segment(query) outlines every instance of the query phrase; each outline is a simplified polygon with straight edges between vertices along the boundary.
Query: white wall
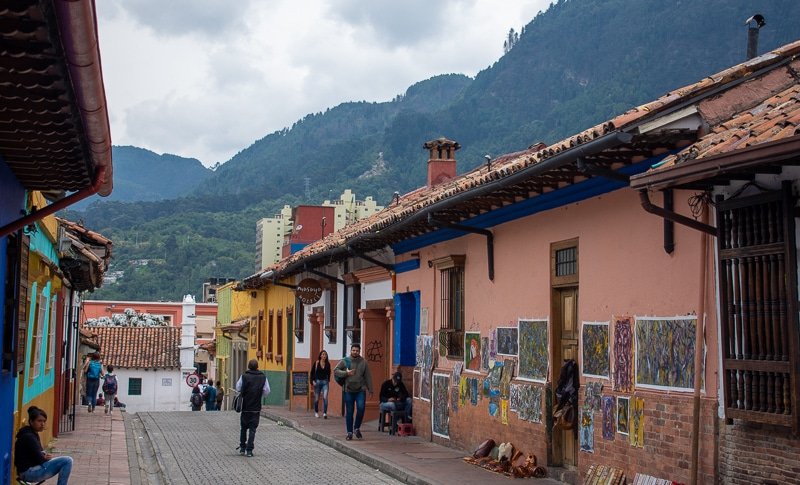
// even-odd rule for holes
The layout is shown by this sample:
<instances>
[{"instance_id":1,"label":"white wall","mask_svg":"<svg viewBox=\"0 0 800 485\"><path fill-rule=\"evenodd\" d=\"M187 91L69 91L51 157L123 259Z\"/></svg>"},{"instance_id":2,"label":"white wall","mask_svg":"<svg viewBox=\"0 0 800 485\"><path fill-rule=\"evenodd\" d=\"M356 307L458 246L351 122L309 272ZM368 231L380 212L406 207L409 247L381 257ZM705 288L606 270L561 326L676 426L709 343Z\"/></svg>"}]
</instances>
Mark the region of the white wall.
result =
<instances>
[{"instance_id":1,"label":"white wall","mask_svg":"<svg viewBox=\"0 0 800 485\"><path fill-rule=\"evenodd\" d=\"M188 400L184 402L179 402L180 396L180 386L188 387L181 375L180 369L162 370L154 370L115 368L118 384L117 399L126 405L126 412L155 411L186 411L191 410ZM141 395L129 395L129 378L142 378ZM165 380L171 380L171 385L166 385Z\"/></svg>"},{"instance_id":2,"label":"white wall","mask_svg":"<svg viewBox=\"0 0 800 485\"><path fill-rule=\"evenodd\" d=\"M366 301L393 299L392 290L392 284L390 279L380 281L362 284L362 304L361 308L366 308Z\"/></svg>"}]
</instances>

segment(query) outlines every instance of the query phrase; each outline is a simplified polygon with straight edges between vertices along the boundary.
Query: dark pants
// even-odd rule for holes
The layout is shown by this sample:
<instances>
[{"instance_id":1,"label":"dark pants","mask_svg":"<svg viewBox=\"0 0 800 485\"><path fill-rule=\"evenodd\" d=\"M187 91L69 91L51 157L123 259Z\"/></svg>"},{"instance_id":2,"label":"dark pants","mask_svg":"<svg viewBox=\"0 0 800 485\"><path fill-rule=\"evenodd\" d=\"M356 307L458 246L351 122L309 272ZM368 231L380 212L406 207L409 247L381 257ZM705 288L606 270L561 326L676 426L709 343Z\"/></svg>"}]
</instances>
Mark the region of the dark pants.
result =
<instances>
[{"instance_id":1,"label":"dark pants","mask_svg":"<svg viewBox=\"0 0 800 485\"><path fill-rule=\"evenodd\" d=\"M254 441L255 433L259 423L260 417L260 412L246 412L242 411L240 419L241 430L240 433L240 450L251 451L254 449Z\"/></svg>"},{"instance_id":2,"label":"dark pants","mask_svg":"<svg viewBox=\"0 0 800 485\"><path fill-rule=\"evenodd\" d=\"M88 404L90 409L92 410L95 408L96 404L99 386L99 378L86 378L86 391Z\"/></svg>"},{"instance_id":3,"label":"dark pants","mask_svg":"<svg viewBox=\"0 0 800 485\"><path fill-rule=\"evenodd\" d=\"M360 429L363 419L365 410L366 392L362 390L358 392L344 392L345 404L345 411L346 429L348 433L352 433L356 429ZM355 421L353 420L353 416L354 406L355 408Z\"/></svg>"}]
</instances>

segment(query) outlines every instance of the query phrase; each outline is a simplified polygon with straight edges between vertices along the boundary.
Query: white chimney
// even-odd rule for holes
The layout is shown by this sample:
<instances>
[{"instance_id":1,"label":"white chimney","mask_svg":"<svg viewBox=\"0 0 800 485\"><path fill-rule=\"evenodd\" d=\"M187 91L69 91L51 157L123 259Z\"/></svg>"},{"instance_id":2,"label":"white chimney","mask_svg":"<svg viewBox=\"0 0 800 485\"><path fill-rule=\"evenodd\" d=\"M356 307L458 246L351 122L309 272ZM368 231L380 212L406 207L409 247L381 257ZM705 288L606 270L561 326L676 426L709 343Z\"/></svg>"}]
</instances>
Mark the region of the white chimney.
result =
<instances>
[{"instance_id":1,"label":"white chimney","mask_svg":"<svg viewBox=\"0 0 800 485\"><path fill-rule=\"evenodd\" d=\"M181 371L183 382L179 383L180 393L178 410L188 410L188 405L192 389L187 383L186 378L190 375L196 373L196 368L194 364L196 347L196 325L195 300L193 296L189 295L185 295L183 299L182 308L181 337L180 355Z\"/></svg>"}]
</instances>

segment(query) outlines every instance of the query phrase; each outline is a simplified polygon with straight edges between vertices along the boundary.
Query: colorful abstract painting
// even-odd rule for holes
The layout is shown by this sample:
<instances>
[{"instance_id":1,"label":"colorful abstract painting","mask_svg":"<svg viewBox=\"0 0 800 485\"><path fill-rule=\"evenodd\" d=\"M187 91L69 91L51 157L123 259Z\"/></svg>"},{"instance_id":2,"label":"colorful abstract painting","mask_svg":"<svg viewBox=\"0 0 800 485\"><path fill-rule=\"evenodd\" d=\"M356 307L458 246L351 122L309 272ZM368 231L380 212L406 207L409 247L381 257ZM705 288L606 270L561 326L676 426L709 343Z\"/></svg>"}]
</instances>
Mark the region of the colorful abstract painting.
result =
<instances>
[{"instance_id":1,"label":"colorful abstract painting","mask_svg":"<svg viewBox=\"0 0 800 485\"><path fill-rule=\"evenodd\" d=\"M461 362L456 362L453 367L452 374L452 378L454 382L456 382L460 379L463 369L463 363Z\"/></svg>"},{"instance_id":2,"label":"colorful abstract painting","mask_svg":"<svg viewBox=\"0 0 800 485\"><path fill-rule=\"evenodd\" d=\"M501 399L500 404L500 408L501 424L506 425L508 425L508 415L509 401L506 399Z\"/></svg>"},{"instance_id":3,"label":"colorful abstract painting","mask_svg":"<svg viewBox=\"0 0 800 485\"><path fill-rule=\"evenodd\" d=\"M499 327L496 329L497 349L497 355L514 356L518 355L518 327Z\"/></svg>"},{"instance_id":4,"label":"colorful abstract painting","mask_svg":"<svg viewBox=\"0 0 800 485\"><path fill-rule=\"evenodd\" d=\"M519 320L518 346L519 352L519 370L518 375L520 379L530 380L538 382L545 382L547 375L549 357L548 346L548 324L547 320Z\"/></svg>"},{"instance_id":5,"label":"colorful abstract painting","mask_svg":"<svg viewBox=\"0 0 800 485\"><path fill-rule=\"evenodd\" d=\"M431 391L432 393L431 384L431 375L429 369L422 369L420 376L420 399L427 401L431 401Z\"/></svg>"},{"instance_id":6,"label":"colorful abstract painting","mask_svg":"<svg viewBox=\"0 0 800 485\"><path fill-rule=\"evenodd\" d=\"M519 398L518 413L520 419L531 422L540 423L542 419L542 387L531 385L521 385Z\"/></svg>"},{"instance_id":7,"label":"colorful abstract painting","mask_svg":"<svg viewBox=\"0 0 800 485\"><path fill-rule=\"evenodd\" d=\"M614 344L613 348L614 370L613 389L618 391L629 392L633 392L633 329L632 318L628 316L622 316L618 317L614 317Z\"/></svg>"},{"instance_id":8,"label":"colorful abstract painting","mask_svg":"<svg viewBox=\"0 0 800 485\"><path fill-rule=\"evenodd\" d=\"M433 369L433 337L429 335L423 335L422 338L423 352L422 367L429 369Z\"/></svg>"},{"instance_id":9,"label":"colorful abstract painting","mask_svg":"<svg viewBox=\"0 0 800 485\"><path fill-rule=\"evenodd\" d=\"M616 409L614 396L603 396L602 401L602 432L604 440L614 440L615 434L615 419Z\"/></svg>"},{"instance_id":10,"label":"colorful abstract painting","mask_svg":"<svg viewBox=\"0 0 800 485\"><path fill-rule=\"evenodd\" d=\"M641 398L635 397L631 399L630 416L630 444L634 447L642 448L644 444L644 428L645 424L644 409L644 400Z\"/></svg>"},{"instance_id":11,"label":"colorful abstract painting","mask_svg":"<svg viewBox=\"0 0 800 485\"><path fill-rule=\"evenodd\" d=\"M434 373L432 377L432 388L431 421L432 433L437 436L449 438L449 408L448 404L450 395L450 375L446 374Z\"/></svg>"},{"instance_id":12,"label":"colorful abstract painting","mask_svg":"<svg viewBox=\"0 0 800 485\"><path fill-rule=\"evenodd\" d=\"M438 355L442 358L446 357L448 348L447 349L448 335L440 331L436 333L436 339L434 344L438 349Z\"/></svg>"},{"instance_id":13,"label":"colorful abstract painting","mask_svg":"<svg viewBox=\"0 0 800 485\"><path fill-rule=\"evenodd\" d=\"M468 389L466 376L462 375L459 381L459 407L463 407L466 405Z\"/></svg>"},{"instance_id":14,"label":"colorful abstract painting","mask_svg":"<svg viewBox=\"0 0 800 485\"><path fill-rule=\"evenodd\" d=\"M476 377L474 377L469 379L470 387L470 402L473 406L477 406L478 402L479 395L479 379Z\"/></svg>"},{"instance_id":15,"label":"colorful abstract painting","mask_svg":"<svg viewBox=\"0 0 800 485\"><path fill-rule=\"evenodd\" d=\"M424 335L420 335L416 337L416 366L421 368L424 364L423 349Z\"/></svg>"},{"instance_id":16,"label":"colorful abstract painting","mask_svg":"<svg viewBox=\"0 0 800 485\"><path fill-rule=\"evenodd\" d=\"M580 439L580 450L584 452L593 453L594 451L594 424L593 411L586 407L581 408L580 421L579 435Z\"/></svg>"},{"instance_id":17,"label":"colorful abstract painting","mask_svg":"<svg viewBox=\"0 0 800 485\"><path fill-rule=\"evenodd\" d=\"M584 384L584 405L592 409L592 411L601 411L602 402L601 402L603 385L601 382L588 382Z\"/></svg>"},{"instance_id":18,"label":"colorful abstract painting","mask_svg":"<svg viewBox=\"0 0 800 485\"><path fill-rule=\"evenodd\" d=\"M476 332L464 332L464 370L468 372L472 372L476 373L480 372L481 366L481 340L480 333Z\"/></svg>"},{"instance_id":19,"label":"colorful abstract painting","mask_svg":"<svg viewBox=\"0 0 800 485\"><path fill-rule=\"evenodd\" d=\"M499 395L492 395L489 399L489 405L488 409L490 415L495 417L499 416L500 412L500 399Z\"/></svg>"},{"instance_id":20,"label":"colorful abstract painting","mask_svg":"<svg viewBox=\"0 0 800 485\"><path fill-rule=\"evenodd\" d=\"M420 386L421 382L420 375L421 375L420 370L416 369L413 373L413 396L415 399L419 399L421 394L420 390Z\"/></svg>"},{"instance_id":21,"label":"colorful abstract painting","mask_svg":"<svg viewBox=\"0 0 800 485\"><path fill-rule=\"evenodd\" d=\"M594 377L608 378L610 370L609 345L609 322L583 322L582 327L581 352L582 350L581 360L583 367L583 376Z\"/></svg>"},{"instance_id":22,"label":"colorful abstract painting","mask_svg":"<svg viewBox=\"0 0 800 485\"><path fill-rule=\"evenodd\" d=\"M485 372L488 370L489 362L489 337L481 337L481 370Z\"/></svg>"},{"instance_id":23,"label":"colorful abstract painting","mask_svg":"<svg viewBox=\"0 0 800 485\"><path fill-rule=\"evenodd\" d=\"M450 408L453 413L458 412L459 404L459 395L460 391L459 387L454 386L450 388Z\"/></svg>"},{"instance_id":24,"label":"colorful abstract painting","mask_svg":"<svg viewBox=\"0 0 800 485\"><path fill-rule=\"evenodd\" d=\"M617 397L617 411L616 416L617 428L617 432L624 435L629 435L629 414L630 416L629 397Z\"/></svg>"},{"instance_id":25,"label":"colorful abstract painting","mask_svg":"<svg viewBox=\"0 0 800 485\"><path fill-rule=\"evenodd\" d=\"M697 320L693 315L684 317L662 318L636 317L636 385L647 388L692 389L694 384L694 360Z\"/></svg>"},{"instance_id":26,"label":"colorful abstract painting","mask_svg":"<svg viewBox=\"0 0 800 485\"><path fill-rule=\"evenodd\" d=\"M510 388L509 401L509 409L515 412L519 410L520 402L520 396L522 385L518 384L511 384Z\"/></svg>"},{"instance_id":27,"label":"colorful abstract painting","mask_svg":"<svg viewBox=\"0 0 800 485\"><path fill-rule=\"evenodd\" d=\"M495 359L497 355L497 334L496 329L492 329L490 333L489 339L490 343L489 352L489 359Z\"/></svg>"},{"instance_id":28,"label":"colorful abstract painting","mask_svg":"<svg viewBox=\"0 0 800 485\"><path fill-rule=\"evenodd\" d=\"M503 363L503 369L502 373L500 386L501 396L507 399L510 393L510 384L513 378L514 371L516 367L515 361L511 359L505 359Z\"/></svg>"},{"instance_id":29,"label":"colorful abstract painting","mask_svg":"<svg viewBox=\"0 0 800 485\"><path fill-rule=\"evenodd\" d=\"M490 383L490 387L495 389L499 389L501 382L503 370L504 363L500 361L495 361L489 370L488 377Z\"/></svg>"}]
</instances>

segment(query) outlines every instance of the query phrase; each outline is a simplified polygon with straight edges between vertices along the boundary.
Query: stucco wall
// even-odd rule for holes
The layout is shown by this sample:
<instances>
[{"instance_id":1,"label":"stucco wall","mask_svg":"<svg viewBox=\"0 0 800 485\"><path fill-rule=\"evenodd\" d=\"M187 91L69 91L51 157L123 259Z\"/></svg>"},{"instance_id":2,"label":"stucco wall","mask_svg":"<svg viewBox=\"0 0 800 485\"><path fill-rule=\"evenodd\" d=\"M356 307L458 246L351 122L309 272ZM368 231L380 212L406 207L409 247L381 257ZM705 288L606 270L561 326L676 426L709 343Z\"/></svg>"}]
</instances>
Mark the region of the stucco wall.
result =
<instances>
[{"instance_id":1,"label":"stucco wall","mask_svg":"<svg viewBox=\"0 0 800 485\"><path fill-rule=\"evenodd\" d=\"M179 402L180 386L188 386L182 378L180 369L164 370L152 370L115 368L118 382L118 399L125 404L127 412L153 411L187 411L191 410L189 402ZM142 378L141 395L129 395L129 382L130 378ZM165 380L169 380L171 385L167 385Z\"/></svg>"}]
</instances>

